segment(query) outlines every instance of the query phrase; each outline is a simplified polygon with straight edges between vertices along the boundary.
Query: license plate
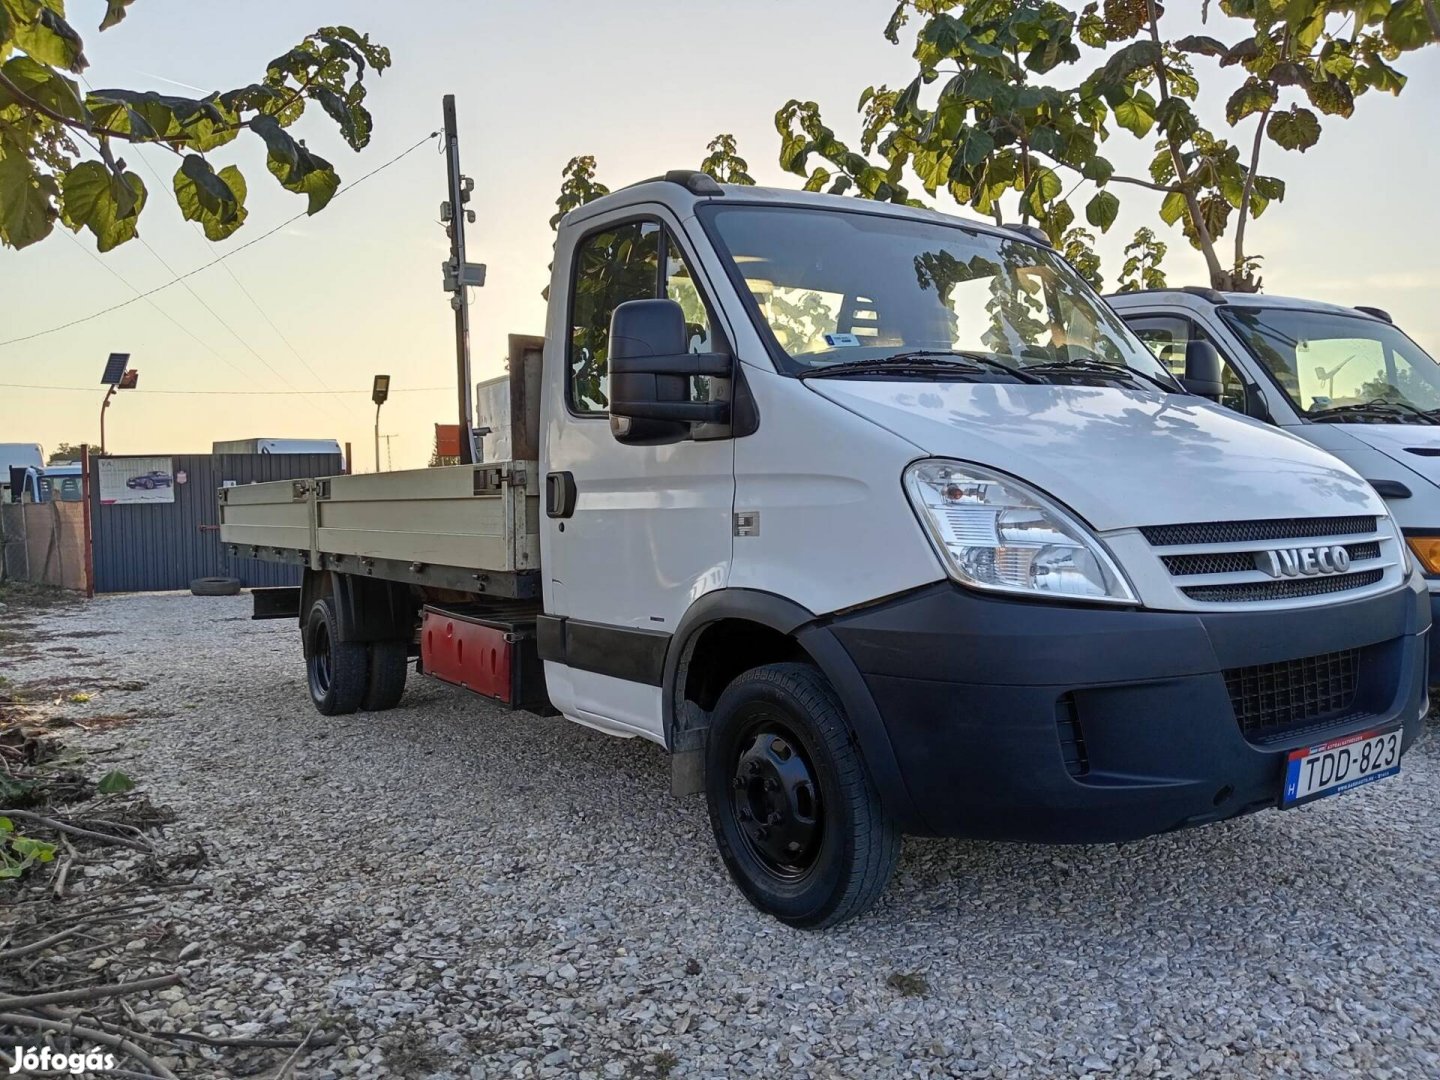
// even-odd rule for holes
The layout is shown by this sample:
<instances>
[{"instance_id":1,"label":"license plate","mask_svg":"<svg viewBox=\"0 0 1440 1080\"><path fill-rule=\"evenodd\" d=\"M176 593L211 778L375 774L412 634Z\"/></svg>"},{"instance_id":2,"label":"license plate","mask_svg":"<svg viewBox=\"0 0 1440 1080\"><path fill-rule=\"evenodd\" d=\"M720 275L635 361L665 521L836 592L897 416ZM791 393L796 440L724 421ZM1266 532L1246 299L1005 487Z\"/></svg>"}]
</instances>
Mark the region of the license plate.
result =
<instances>
[{"instance_id":1,"label":"license plate","mask_svg":"<svg viewBox=\"0 0 1440 1080\"><path fill-rule=\"evenodd\" d=\"M1291 751L1288 760L1282 807L1288 807L1323 797L1339 794L1393 775L1399 771L1402 731L1397 728L1379 732L1365 732Z\"/></svg>"}]
</instances>

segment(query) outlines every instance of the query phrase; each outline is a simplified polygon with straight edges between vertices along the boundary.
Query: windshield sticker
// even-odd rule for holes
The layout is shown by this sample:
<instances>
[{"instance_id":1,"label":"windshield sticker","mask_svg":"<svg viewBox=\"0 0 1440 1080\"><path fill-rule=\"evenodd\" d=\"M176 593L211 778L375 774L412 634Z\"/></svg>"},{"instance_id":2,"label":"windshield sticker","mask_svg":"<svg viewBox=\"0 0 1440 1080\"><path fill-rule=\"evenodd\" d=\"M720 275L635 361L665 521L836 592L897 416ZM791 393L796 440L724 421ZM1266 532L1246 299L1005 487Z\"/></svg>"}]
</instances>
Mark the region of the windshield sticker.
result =
<instances>
[{"instance_id":1,"label":"windshield sticker","mask_svg":"<svg viewBox=\"0 0 1440 1080\"><path fill-rule=\"evenodd\" d=\"M838 348L861 347L861 342L857 335L848 333L825 333L824 338L825 343L832 348Z\"/></svg>"}]
</instances>

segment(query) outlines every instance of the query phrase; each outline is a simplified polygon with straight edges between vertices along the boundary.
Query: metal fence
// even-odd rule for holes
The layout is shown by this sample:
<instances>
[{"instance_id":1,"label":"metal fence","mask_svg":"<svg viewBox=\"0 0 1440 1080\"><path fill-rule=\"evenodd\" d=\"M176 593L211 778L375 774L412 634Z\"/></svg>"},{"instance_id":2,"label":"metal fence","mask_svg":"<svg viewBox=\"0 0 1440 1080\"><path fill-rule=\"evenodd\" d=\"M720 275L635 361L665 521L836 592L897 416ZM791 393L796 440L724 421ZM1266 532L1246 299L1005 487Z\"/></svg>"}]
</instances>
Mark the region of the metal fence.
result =
<instances>
[{"instance_id":1,"label":"metal fence","mask_svg":"<svg viewBox=\"0 0 1440 1080\"><path fill-rule=\"evenodd\" d=\"M300 572L296 567L250 559L232 559L224 553L219 534L217 490L228 483L243 484L338 474L342 467L339 455L170 455L176 482L183 473L185 482L172 484L173 500L108 504L101 502L100 459L92 460L90 482L93 541L94 588L98 592L187 590L192 579L219 576L239 578L243 586L279 586L299 584Z\"/></svg>"}]
</instances>

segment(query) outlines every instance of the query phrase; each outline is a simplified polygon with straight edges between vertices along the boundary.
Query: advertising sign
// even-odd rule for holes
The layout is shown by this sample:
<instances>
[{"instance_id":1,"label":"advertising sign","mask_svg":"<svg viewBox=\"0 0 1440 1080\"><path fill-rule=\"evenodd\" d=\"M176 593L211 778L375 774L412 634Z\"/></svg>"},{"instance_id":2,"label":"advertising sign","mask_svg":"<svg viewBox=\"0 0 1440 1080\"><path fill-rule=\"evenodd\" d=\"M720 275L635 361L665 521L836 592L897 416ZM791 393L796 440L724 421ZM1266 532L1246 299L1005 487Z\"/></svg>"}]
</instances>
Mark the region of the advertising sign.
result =
<instances>
[{"instance_id":1,"label":"advertising sign","mask_svg":"<svg viewBox=\"0 0 1440 1080\"><path fill-rule=\"evenodd\" d=\"M135 458L99 458L99 493L101 503L106 505L133 503L174 503L175 478L173 459L168 457L139 457Z\"/></svg>"}]
</instances>

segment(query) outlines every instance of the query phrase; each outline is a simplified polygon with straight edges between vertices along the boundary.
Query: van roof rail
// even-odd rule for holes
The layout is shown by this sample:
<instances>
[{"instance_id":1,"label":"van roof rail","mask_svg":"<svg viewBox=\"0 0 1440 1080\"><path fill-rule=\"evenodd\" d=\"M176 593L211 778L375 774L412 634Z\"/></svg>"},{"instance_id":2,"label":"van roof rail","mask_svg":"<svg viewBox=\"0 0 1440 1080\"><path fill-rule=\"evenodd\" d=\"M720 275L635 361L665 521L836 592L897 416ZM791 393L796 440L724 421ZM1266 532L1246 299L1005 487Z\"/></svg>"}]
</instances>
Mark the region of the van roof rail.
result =
<instances>
[{"instance_id":1,"label":"van roof rail","mask_svg":"<svg viewBox=\"0 0 1440 1080\"><path fill-rule=\"evenodd\" d=\"M1374 306L1356 305L1354 309L1393 325L1394 320L1388 311Z\"/></svg>"}]
</instances>

